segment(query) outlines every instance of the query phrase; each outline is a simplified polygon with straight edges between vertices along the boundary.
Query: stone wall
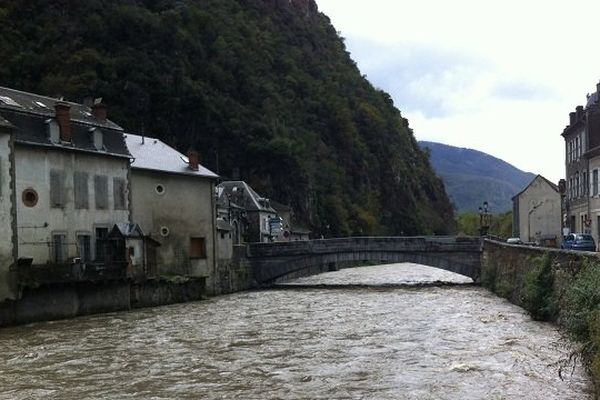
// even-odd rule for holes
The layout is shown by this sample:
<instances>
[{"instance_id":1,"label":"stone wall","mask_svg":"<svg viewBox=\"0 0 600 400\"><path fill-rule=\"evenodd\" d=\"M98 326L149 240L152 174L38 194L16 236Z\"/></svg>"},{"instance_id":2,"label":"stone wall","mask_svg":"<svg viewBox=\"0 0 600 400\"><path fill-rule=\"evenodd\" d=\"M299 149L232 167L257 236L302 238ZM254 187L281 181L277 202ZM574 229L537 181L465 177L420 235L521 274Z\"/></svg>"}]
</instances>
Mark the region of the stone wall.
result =
<instances>
[{"instance_id":1,"label":"stone wall","mask_svg":"<svg viewBox=\"0 0 600 400\"><path fill-rule=\"evenodd\" d=\"M560 295L569 285L586 260L600 262L600 258L596 253L578 252L547 248L533 247L521 245L512 245L486 240L482 257L481 281L483 285L497 294L508 299L515 304L524 307L524 285L527 272L533 267L535 258L549 254L552 261L552 269L554 277L554 285L553 292Z\"/></svg>"},{"instance_id":2,"label":"stone wall","mask_svg":"<svg viewBox=\"0 0 600 400\"><path fill-rule=\"evenodd\" d=\"M90 283L84 282L65 284L44 285L37 288L26 288L19 300L0 302L0 327L35 322L71 318L82 315L121 311L137 308L147 307L199 300L205 297L205 278L191 278L180 282L159 280L149 281L139 284L134 284L124 281L117 281L98 283Z\"/></svg>"}]
</instances>

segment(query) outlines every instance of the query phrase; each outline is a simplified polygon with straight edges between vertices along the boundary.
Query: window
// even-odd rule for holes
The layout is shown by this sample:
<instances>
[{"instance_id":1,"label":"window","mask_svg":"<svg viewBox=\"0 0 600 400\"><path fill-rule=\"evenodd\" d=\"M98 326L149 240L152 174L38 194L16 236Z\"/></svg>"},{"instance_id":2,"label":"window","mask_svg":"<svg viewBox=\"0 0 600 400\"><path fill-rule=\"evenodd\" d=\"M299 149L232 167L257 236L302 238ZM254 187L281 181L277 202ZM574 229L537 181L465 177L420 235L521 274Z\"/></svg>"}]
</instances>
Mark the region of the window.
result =
<instances>
[{"instance_id":1,"label":"window","mask_svg":"<svg viewBox=\"0 0 600 400\"><path fill-rule=\"evenodd\" d=\"M594 169L592 175L592 195L594 196L598 195L598 169Z\"/></svg>"},{"instance_id":2,"label":"window","mask_svg":"<svg viewBox=\"0 0 600 400\"><path fill-rule=\"evenodd\" d=\"M66 262L66 253L67 255L66 246L66 235L62 233L58 234L53 234L52 238L53 238L52 242L54 262L58 264Z\"/></svg>"},{"instance_id":3,"label":"window","mask_svg":"<svg viewBox=\"0 0 600 400\"><path fill-rule=\"evenodd\" d=\"M108 228L104 227L96 227L95 230L95 260L101 262L105 260L106 256L107 248L107 244Z\"/></svg>"},{"instance_id":4,"label":"window","mask_svg":"<svg viewBox=\"0 0 600 400\"><path fill-rule=\"evenodd\" d=\"M94 178L94 183L95 199L96 209L108 209L108 177L104 176L96 175Z\"/></svg>"},{"instance_id":5,"label":"window","mask_svg":"<svg viewBox=\"0 0 600 400\"><path fill-rule=\"evenodd\" d=\"M190 238L190 250L189 257L192 258L196 258L205 259L206 257L206 247L205 238Z\"/></svg>"},{"instance_id":6,"label":"window","mask_svg":"<svg viewBox=\"0 0 600 400\"><path fill-rule=\"evenodd\" d=\"M54 120L47 120L46 123L47 124L48 136L49 141L56 144L60 142L60 132L59 127L56 121Z\"/></svg>"},{"instance_id":7,"label":"window","mask_svg":"<svg viewBox=\"0 0 600 400\"><path fill-rule=\"evenodd\" d=\"M93 128L89 131L91 132L92 140L95 149L98 150L103 150L103 134L101 130L96 128Z\"/></svg>"},{"instance_id":8,"label":"window","mask_svg":"<svg viewBox=\"0 0 600 400\"><path fill-rule=\"evenodd\" d=\"M33 207L37 204L38 200L38 195L36 191L34 189L28 188L23 191L22 196L22 200L25 206L29 207Z\"/></svg>"},{"instance_id":9,"label":"window","mask_svg":"<svg viewBox=\"0 0 600 400\"><path fill-rule=\"evenodd\" d=\"M88 209L89 205L88 177L88 174L85 172L78 171L74 173L74 186L75 208L78 209Z\"/></svg>"},{"instance_id":10,"label":"window","mask_svg":"<svg viewBox=\"0 0 600 400\"><path fill-rule=\"evenodd\" d=\"M50 173L50 206L54 208L63 208L65 205L65 175L63 171L51 170Z\"/></svg>"},{"instance_id":11,"label":"window","mask_svg":"<svg viewBox=\"0 0 600 400\"><path fill-rule=\"evenodd\" d=\"M126 209L126 184L125 179L114 177L113 180L113 187L114 205L114 209Z\"/></svg>"},{"instance_id":12,"label":"window","mask_svg":"<svg viewBox=\"0 0 600 400\"><path fill-rule=\"evenodd\" d=\"M583 172L582 175L582 182L581 195L584 196L588 194L588 176L587 172Z\"/></svg>"},{"instance_id":13,"label":"window","mask_svg":"<svg viewBox=\"0 0 600 400\"><path fill-rule=\"evenodd\" d=\"M87 262L91 261L91 239L89 234L79 234L77 237L77 242L78 254L82 262Z\"/></svg>"},{"instance_id":14,"label":"window","mask_svg":"<svg viewBox=\"0 0 600 400\"><path fill-rule=\"evenodd\" d=\"M579 188L580 182L579 178L579 174L578 171L575 175L575 190L574 197L577 198L579 197Z\"/></svg>"}]
</instances>

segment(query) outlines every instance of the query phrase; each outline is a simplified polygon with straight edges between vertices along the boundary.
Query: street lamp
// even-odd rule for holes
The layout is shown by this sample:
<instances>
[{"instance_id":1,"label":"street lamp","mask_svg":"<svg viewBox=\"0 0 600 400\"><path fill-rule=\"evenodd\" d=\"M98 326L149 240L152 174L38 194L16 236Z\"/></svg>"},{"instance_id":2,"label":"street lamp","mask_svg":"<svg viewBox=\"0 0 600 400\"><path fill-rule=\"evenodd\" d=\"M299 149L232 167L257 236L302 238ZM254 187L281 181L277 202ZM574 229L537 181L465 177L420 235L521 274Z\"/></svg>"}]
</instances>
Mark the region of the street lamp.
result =
<instances>
[{"instance_id":1,"label":"street lamp","mask_svg":"<svg viewBox=\"0 0 600 400\"><path fill-rule=\"evenodd\" d=\"M479 231L481 236L486 236L490 227L491 223L491 214L488 209L489 205L487 201L484 201L482 206L480 208L479 206L480 226Z\"/></svg>"}]
</instances>

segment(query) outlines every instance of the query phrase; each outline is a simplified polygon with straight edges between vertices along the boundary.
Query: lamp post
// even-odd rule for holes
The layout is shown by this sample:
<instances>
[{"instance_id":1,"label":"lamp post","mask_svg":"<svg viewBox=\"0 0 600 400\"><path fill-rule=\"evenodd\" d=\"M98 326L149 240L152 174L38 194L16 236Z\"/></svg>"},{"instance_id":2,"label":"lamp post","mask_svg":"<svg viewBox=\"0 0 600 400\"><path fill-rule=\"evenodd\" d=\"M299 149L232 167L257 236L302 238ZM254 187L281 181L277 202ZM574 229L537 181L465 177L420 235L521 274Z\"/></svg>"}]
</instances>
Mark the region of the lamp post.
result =
<instances>
[{"instance_id":1,"label":"lamp post","mask_svg":"<svg viewBox=\"0 0 600 400\"><path fill-rule=\"evenodd\" d=\"M486 236L490 227L491 223L491 214L488 209L489 205L487 201L484 201L481 207L479 207L480 225L479 231L481 236Z\"/></svg>"}]
</instances>

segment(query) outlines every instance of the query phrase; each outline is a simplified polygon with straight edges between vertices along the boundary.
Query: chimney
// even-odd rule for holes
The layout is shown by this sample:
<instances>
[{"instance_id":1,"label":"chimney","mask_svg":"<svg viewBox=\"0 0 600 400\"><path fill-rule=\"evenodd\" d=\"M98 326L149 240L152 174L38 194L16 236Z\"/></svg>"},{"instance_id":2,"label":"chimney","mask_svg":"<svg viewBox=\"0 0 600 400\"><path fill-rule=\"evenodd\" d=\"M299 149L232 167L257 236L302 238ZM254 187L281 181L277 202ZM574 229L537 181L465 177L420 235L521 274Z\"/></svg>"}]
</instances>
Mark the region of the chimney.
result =
<instances>
[{"instance_id":1,"label":"chimney","mask_svg":"<svg viewBox=\"0 0 600 400\"><path fill-rule=\"evenodd\" d=\"M582 119L583 115L583 106L580 105L576 107L576 120L578 121Z\"/></svg>"},{"instance_id":2,"label":"chimney","mask_svg":"<svg viewBox=\"0 0 600 400\"><path fill-rule=\"evenodd\" d=\"M189 168L195 171L198 171L199 167L199 155L197 151L193 150L189 150L188 153Z\"/></svg>"},{"instance_id":3,"label":"chimney","mask_svg":"<svg viewBox=\"0 0 600 400\"><path fill-rule=\"evenodd\" d=\"M569 115L569 117L570 125L571 125L575 124L576 120L576 114L575 112L571 112Z\"/></svg>"},{"instance_id":4,"label":"chimney","mask_svg":"<svg viewBox=\"0 0 600 400\"><path fill-rule=\"evenodd\" d=\"M71 128L70 110L70 106L67 102L59 101L55 105L55 115L56 121L59 127L60 135L60 140L66 142L71 142L72 133Z\"/></svg>"},{"instance_id":5,"label":"chimney","mask_svg":"<svg viewBox=\"0 0 600 400\"><path fill-rule=\"evenodd\" d=\"M599 98L600 100L600 82L598 83L597 83L596 87Z\"/></svg>"},{"instance_id":6,"label":"chimney","mask_svg":"<svg viewBox=\"0 0 600 400\"><path fill-rule=\"evenodd\" d=\"M92 114L98 121L102 122L106 122L107 118L107 108L105 104L101 102L96 102L91 106Z\"/></svg>"}]
</instances>

